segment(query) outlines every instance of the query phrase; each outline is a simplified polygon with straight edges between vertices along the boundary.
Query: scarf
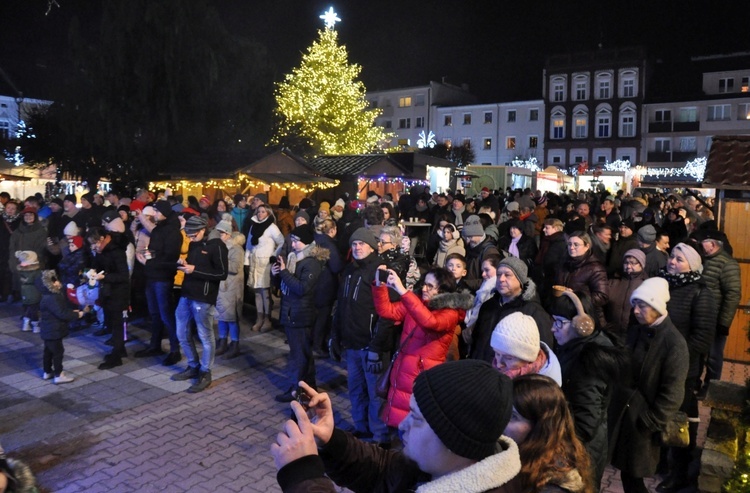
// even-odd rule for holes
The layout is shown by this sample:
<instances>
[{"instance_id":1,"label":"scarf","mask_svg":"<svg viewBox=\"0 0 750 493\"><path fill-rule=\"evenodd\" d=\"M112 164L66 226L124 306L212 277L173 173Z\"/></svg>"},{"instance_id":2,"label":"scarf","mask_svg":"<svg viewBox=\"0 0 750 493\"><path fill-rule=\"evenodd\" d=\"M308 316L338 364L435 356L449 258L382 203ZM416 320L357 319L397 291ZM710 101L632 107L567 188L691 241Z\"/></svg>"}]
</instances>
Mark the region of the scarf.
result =
<instances>
[{"instance_id":1,"label":"scarf","mask_svg":"<svg viewBox=\"0 0 750 493\"><path fill-rule=\"evenodd\" d=\"M701 280L702 276L699 272L691 271L686 273L672 274L667 272L666 268L662 268L659 273L659 276L664 278L669 284L670 288L675 287L680 287Z\"/></svg>"},{"instance_id":2,"label":"scarf","mask_svg":"<svg viewBox=\"0 0 750 493\"><path fill-rule=\"evenodd\" d=\"M21 213L17 213L14 215L9 215L4 211L2 214L2 219L7 222L10 223L15 221L19 218L20 214Z\"/></svg>"},{"instance_id":3,"label":"scarf","mask_svg":"<svg viewBox=\"0 0 750 493\"><path fill-rule=\"evenodd\" d=\"M520 254L518 248L518 243L522 236L518 236L520 237L512 238L508 251L513 257L520 258Z\"/></svg>"},{"instance_id":4,"label":"scarf","mask_svg":"<svg viewBox=\"0 0 750 493\"><path fill-rule=\"evenodd\" d=\"M535 361L526 364L518 368L510 370L504 370L503 373L510 378L513 379L519 376L529 374L539 374L542 369L544 368L547 363L547 355L541 348Z\"/></svg>"},{"instance_id":5,"label":"scarf","mask_svg":"<svg viewBox=\"0 0 750 493\"><path fill-rule=\"evenodd\" d=\"M306 246L302 251L298 252L291 251L287 258L286 269L292 274L294 274L296 270L296 264L311 255L312 249L317 245L314 241ZM288 295L289 293L289 289L285 282L282 279L281 286L281 290L283 294Z\"/></svg>"},{"instance_id":6,"label":"scarf","mask_svg":"<svg viewBox=\"0 0 750 493\"><path fill-rule=\"evenodd\" d=\"M426 204L422 206L418 205L415 206L415 207L418 212L423 212L427 210L428 206Z\"/></svg>"},{"instance_id":7,"label":"scarf","mask_svg":"<svg viewBox=\"0 0 750 493\"><path fill-rule=\"evenodd\" d=\"M251 245L256 246L258 245L259 238L263 235L267 228L273 223L273 219L271 215L270 215L262 222L257 221L255 215L252 219L252 223L249 232Z\"/></svg>"},{"instance_id":8,"label":"scarf","mask_svg":"<svg viewBox=\"0 0 750 493\"><path fill-rule=\"evenodd\" d=\"M462 216L465 210L465 206L461 206L463 207L457 209L453 208L453 212L455 216L455 225L457 229L461 229L463 225L463 216Z\"/></svg>"}]
</instances>

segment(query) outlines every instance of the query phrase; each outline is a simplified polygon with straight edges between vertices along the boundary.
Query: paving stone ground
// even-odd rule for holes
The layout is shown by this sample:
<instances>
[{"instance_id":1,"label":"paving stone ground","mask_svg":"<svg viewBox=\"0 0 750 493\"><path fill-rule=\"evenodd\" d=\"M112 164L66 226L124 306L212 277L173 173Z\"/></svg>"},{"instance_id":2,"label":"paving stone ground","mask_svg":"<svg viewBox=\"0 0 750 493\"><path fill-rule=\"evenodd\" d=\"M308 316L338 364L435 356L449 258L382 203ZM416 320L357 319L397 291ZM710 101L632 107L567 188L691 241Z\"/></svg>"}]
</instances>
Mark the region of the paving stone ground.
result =
<instances>
[{"instance_id":1,"label":"paving stone ground","mask_svg":"<svg viewBox=\"0 0 750 493\"><path fill-rule=\"evenodd\" d=\"M1 305L0 312L0 441L8 453L30 463L44 492L279 492L269 447L289 412L288 404L279 404L272 398L289 387L285 371L287 348L280 330L258 335L243 324L242 356L231 361L217 359L213 374L214 382L209 389L194 396L185 392L190 382L173 382L168 378L186 364L168 368L161 366L160 358L126 359L123 366L101 372L96 368L108 348L102 343L106 337L94 337L92 328L72 333L65 341L64 371L77 379L73 383L57 386L41 379L42 344L37 334L20 332L20 305ZM326 359L317 361L318 385L332 395L338 425L351 427L344 366ZM130 354L142 348L149 334L135 323L130 326L131 341L126 344ZM610 467L603 478L602 492L621 493L619 475ZM724 378L743 383L747 375L747 366L729 364ZM648 482L652 490L657 482Z\"/></svg>"}]
</instances>

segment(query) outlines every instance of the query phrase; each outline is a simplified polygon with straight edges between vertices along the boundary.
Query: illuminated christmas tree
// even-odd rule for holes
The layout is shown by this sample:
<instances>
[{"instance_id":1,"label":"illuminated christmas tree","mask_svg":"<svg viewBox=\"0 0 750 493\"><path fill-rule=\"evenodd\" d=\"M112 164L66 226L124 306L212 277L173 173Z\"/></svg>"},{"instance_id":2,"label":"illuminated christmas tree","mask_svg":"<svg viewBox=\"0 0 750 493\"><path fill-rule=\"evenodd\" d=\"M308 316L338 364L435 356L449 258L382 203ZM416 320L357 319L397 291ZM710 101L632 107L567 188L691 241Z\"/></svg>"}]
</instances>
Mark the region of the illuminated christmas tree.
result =
<instances>
[{"instance_id":1,"label":"illuminated christmas tree","mask_svg":"<svg viewBox=\"0 0 750 493\"><path fill-rule=\"evenodd\" d=\"M285 76L285 80L277 84L275 93L277 104L275 112L278 119L277 129L271 143L288 147L300 154L308 156L321 155L356 154L371 152L389 137L381 128L374 126L374 119L379 115L380 110L368 108L364 83L356 79L362 68L356 64L349 64L347 50L339 44L334 25L338 19L332 9L321 17L326 21L326 29L319 31L319 39L314 42L303 56L301 64Z\"/></svg>"}]
</instances>

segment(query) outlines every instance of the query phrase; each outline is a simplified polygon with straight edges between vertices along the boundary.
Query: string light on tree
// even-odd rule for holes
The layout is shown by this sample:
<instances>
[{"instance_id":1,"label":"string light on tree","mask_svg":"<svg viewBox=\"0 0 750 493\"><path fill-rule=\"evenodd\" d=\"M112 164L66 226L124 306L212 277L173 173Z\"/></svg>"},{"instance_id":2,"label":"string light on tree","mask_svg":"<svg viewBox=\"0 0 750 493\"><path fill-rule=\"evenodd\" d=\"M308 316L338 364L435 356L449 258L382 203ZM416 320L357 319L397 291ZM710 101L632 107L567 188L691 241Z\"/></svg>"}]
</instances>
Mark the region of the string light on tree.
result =
<instances>
[{"instance_id":1,"label":"string light on tree","mask_svg":"<svg viewBox=\"0 0 750 493\"><path fill-rule=\"evenodd\" d=\"M324 23L327 29L334 29L336 22L340 22L341 20L337 15L332 7L330 7L329 10L322 15L318 16L324 21Z\"/></svg>"}]
</instances>

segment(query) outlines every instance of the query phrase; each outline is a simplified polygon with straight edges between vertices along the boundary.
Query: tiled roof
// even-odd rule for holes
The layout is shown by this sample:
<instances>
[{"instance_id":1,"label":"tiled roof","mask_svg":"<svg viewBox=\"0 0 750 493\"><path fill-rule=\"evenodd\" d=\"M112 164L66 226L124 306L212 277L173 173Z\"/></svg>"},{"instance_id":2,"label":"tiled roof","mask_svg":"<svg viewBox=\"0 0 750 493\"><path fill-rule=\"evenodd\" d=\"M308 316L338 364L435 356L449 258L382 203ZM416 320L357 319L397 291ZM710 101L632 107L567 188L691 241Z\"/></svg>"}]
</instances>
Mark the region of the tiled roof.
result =
<instances>
[{"instance_id":1,"label":"tiled roof","mask_svg":"<svg viewBox=\"0 0 750 493\"><path fill-rule=\"evenodd\" d=\"M399 171L399 175L407 174L411 171L390 158L385 154L366 154L364 155L320 156L310 161L308 164L321 173L327 176L355 176L363 173L376 164L381 163L387 163L394 167L394 171Z\"/></svg>"},{"instance_id":2,"label":"tiled roof","mask_svg":"<svg viewBox=\"0 0 750 493\"><path fill-rule=\"evenodd\" d=\"M712 143L703 183L705 187L712 187L729 189L750 187L750 136L715 136Z\"/></svg>"}]
</instances>

